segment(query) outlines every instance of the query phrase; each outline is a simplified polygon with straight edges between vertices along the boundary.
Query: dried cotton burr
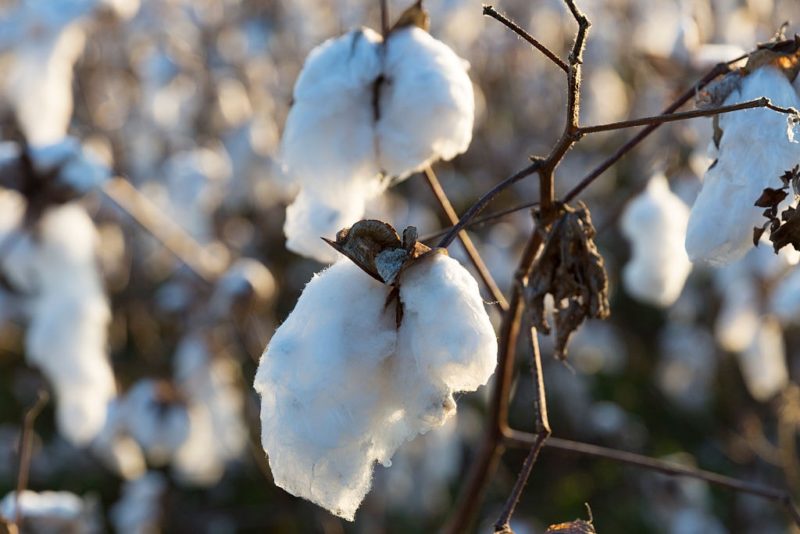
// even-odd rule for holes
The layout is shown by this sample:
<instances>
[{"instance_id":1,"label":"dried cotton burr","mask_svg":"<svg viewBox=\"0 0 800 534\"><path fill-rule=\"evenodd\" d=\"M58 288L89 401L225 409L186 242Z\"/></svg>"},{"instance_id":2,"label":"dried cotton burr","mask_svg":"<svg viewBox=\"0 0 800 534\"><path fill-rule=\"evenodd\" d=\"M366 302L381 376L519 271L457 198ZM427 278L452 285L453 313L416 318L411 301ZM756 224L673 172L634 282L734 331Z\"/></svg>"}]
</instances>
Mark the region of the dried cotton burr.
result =
<instances>
[{"instance_id":1,"label":"dried cotton burr","mask_svg":"<svg viewBox=\"0 0 800 534\"><path fill-rule=\"evenodd\" d=\"M639 300L660 307L670 306L678 299L691 269L691 264L685 251L684 246L689 210L680 198L671 192L665 175L656 175L650 180L646 189L627 206L621 220L621 231L632 245L632 257L622 273L626 291Z\"/></svg>"},{"instance_id":2,"label":"dried cotton burr","mask_svg":"<svg viewBox=\"0 0 800 534\"><path fill-rule=\"evenodd\" d=\"M348 259L342 259L314 277L305 288L293 312L277 330L261 359L254 384L261 397L262 443L267 454L276 484L289 492L312 501L350 521L370 487L375 461L389 467L393 453L405 442L443 425L456 411L454 392L474 390L488 381L496 364L497 342L474 279L458 262L444 254L430 253L401 270L392 288L380 282L378 274L371 277ZM404 313L400 322L387 300L397 286Z\"/></svg>"},{"instance_id":3,"label":"dried cotton burr","mask_svg":"<svg viewBox=\"0 0 800 534\"><path fill-rule=\"evenodd\" d=\"M412 25L392 29L385 40L376 32L368 28L359 29L322 43L309 54L294 88L294 102L287 119L282 141L281 158L287 172L301 188L296 200L288 209L284 230L289 250L329 263L336 260L337 253L320 242L319 236L333 238L338 229L353 224L363 216L366 203L388 187L437 160L450 160L467 149L471 140L474 115L474 94L467 71L468 63L420 27Z\"/></svg>"},{"instance_id":4,"label":"dried cotton burr","mask_svg":"<svg viewBox=\"0 0 800 534\"><path fill-rule=\"evenodd\" d=\"M765 188L780 186L779 177L787 170L795 166L800 158L800 144L795 142L787 125L787 116L768 109L753 109L719 115L719 127L721 131L716 160L706 173L701 191L692 207L686 234L686 250L692 262L705 262L717 265L725 264L742 257L752 245L752 228L763 223L762 210L754 205ZM724 101L725 106L764 97L768 97L773 104L784 107L800 108L800 98L785 74L777 68L769 65L757 69L743 78L738 89L734 90Z\"/></svg>"}]
</instances>

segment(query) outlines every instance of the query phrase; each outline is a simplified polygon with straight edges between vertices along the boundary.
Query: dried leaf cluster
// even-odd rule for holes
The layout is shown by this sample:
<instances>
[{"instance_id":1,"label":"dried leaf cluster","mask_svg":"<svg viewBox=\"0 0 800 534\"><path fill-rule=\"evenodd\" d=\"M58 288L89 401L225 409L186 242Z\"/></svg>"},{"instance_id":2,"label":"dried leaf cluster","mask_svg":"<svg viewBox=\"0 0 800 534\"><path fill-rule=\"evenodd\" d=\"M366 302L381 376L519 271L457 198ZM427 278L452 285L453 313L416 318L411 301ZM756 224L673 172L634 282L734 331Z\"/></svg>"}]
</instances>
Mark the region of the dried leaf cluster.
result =
<instances>
[{"instance_id":1,"label":"dried leaf cluster","mask_svg":"<svg viewBox=\"0 0 800 534\"><path fill-rule=\"evenodd\" d=\"M787 170L780 178L783 184L781 188L765 188L760 196L755 202L755 206L765 208L763 214L768 220L760 227L755 227L753 233L753 242L756 247L768 226L770 230L770 239L776 253L782 248L790 244L797 250L800 250L800 210L790 206L783 210L778 218L779 205L787 198L791 185L794 197L798 197L798 189L800 185L800 165L796 165L793 169Z\"/></svg>"},{"instance_id":2,"label":"dried leaf cluster","mask_svg":"<svg viewBox=\"0 0 800 534\"><path fill-rule=\"evenodd\" d=\"M609 317L608 280L603 259L594 243L595 231L588 208L580 200L576 209L563 204L557 219L549 225L543 225L540 214L534 213L537 223L537 231L547 234L543 237L544 246L540 255L535 262L525 290L527 305L532 314L534 326L547 335L551 329L545 315L545 297L549 294L553 297L556 335L555 342L555 356L562 360L566 359L568 342L571 335L587 318L603 319Z\"/></svg>"}]
</instances>

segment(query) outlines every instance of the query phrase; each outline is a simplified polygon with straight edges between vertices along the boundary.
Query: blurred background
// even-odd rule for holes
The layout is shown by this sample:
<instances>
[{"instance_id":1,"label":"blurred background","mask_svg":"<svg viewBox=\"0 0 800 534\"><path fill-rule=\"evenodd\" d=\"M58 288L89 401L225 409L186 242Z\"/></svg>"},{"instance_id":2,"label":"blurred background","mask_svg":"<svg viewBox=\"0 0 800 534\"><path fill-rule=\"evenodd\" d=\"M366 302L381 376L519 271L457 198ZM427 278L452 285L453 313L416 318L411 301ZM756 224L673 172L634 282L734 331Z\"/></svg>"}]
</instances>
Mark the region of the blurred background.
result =
<instances>
[{"instance_id":1,"label":"blurred background","mask_svg":"<svg viewBox=\"0 0 800 534\"><path fill-rule=\"evenodd\" d=\"M0 133L5 143L0 151L1 184L20 172L19 142L55 147L56 160L81 163L78 185L62 167L57 173L76 199L62 205L40 189L0 199L0 490L0 498L16 488L23 415L43 389L53 394L35 423L28 487L33 491L70 491L75 497L42 494L25 529L42 532L423 532L440 527L448 515L482 433L488 388L460 398L457 421L401 447L390 468L377 467L373 487L352 525L274 487L259 438L258 399L251 386L259 357L275 327L289 314L307 280L324 266L286 251L282 229L285 207L295 193L276 156L296 77L309 51L324 40L358 26L380 27L377 0L2 0L0 11ZM620 277L631 250L618 229L619 213L653 175L666 174L673 191L690 206L709 164L710 118L664 126L581 195L591 210L611 282L611 320L584 324L571 343L571 368L553 360L548 340L542 339L551 424L555 435L650 455L782 488L800 497L800 460L796 451L800 408L800 282L789 259L762 246L726 269L694 268L677 303L663 309L638 302L625 292ZM800 4L794 0L580 0L593 25L585 54L582 123L597 124L656 114L717 62L732 59L772 37L784 21L800 22ZM501 25L481 15L479 0L427 0L432 34L469 61L477 105L474 137L468 153L434 168L459 213L492 185L548 150L561 132L566 98L563 73ZM519 533L541 532L551 523L585 517L588 502L598 532L724 533L790 531L789 518L774 502L598 460L544 449L511 526ZM534 223L526 209L475 228L472 237L502 289L508 291L518 257ZM387 192L367 209L400 229L412 223L424 237L447 225L423 178L417 175ZM575 25L559 0L503 0L495 5L565 58ZM588 136L569 154L557 173L557 191L563 194L630 137L630 131ZM507 452L478 512L478 529L488 531L510 490L526 452ZM520 358L511 409L511 426L530 431L533 421L529 362ZM493 212L538 199L536 179L516 184L488 209ZM107 353L114 376L104 392L88 391L74 375L102 368ZM70 239L83 242L98 255L97 267L77 261ZM107 411L102 427L80 431L97 412ZM59 222L48 210L79 209ZM409 3L390 0L392 19ZM35 288L51 287L55 300L42 299ZM86 354L106 342L108 347L92 361ZM44 150L33 163L43 169L49 153ZM0 516L14 507L8 498L0 504ZM465 262L457 242L450 253ZM32 207L44 196L44 214ZM89 299L98 315L85 311Z\"/></svg>"}]
</instances>

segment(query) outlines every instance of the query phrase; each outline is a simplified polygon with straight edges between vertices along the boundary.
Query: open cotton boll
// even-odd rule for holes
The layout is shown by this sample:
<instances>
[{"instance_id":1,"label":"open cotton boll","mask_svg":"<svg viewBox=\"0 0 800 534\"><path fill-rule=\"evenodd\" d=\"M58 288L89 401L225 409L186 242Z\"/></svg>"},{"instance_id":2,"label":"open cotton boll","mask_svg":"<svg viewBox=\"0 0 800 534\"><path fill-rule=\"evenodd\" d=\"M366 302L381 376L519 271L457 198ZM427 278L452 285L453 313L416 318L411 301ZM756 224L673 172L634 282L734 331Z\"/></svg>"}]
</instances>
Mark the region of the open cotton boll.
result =
<instances>
[{"instance_id":1,"label":"open cotton boll","mask_svg":"<svg viewBox=\"0 0 800 534\"><path fill-rule=\"evenodd\" d=\"M387 40L384 72L385 80L380 86L379 119L376 126L380 168L391 176L404 177L439 159L448 160L467 150L471 140L475 106L472 84L467 73L468 63L456 55L449 47L420 28L413 26L394 31Z\"/></svg>"},{"instance_id":2,"label":"open cotton boll","mask_svg":"<svg viewBox=\"0 0 800 534\"><path fill-rule=\"evenodd\" d=\"M779 323L774 317L766 316L762 320L749 346L737 355L740 367L747 389L756 400L764 402L770 399L784 388L789 381L783 337L783 333Z\"/></svg>"},{"instance_id":3,"label":"open cotton boll","mask_svg":"<svg viewBox=\"0 0 800 534\"><path fill-rule=\"evenodd\" d=\"M350 226L362 218L364 212L367 194L357 181L331 190L327 188L318 193L314 190L302 189L291 205L287 207L284 231L287 238L286 245L288 249L301 255L313 258L323 263L332 263L339 257L338 253L320 238L324 237L334 240L339 230Z\"/></svg>"},{"instance_id":4,"label":"open cotton boll","mask_svg":"<svg viewBox=\"0 0 800 534\"><path fill-rule=\"evenodd\" d=\"M406 312L399 331L396 326L394 308L385 305L389 290L348 261L343 259L310 280L295 308L275 334L261 359L254 386L261 396L262 440L277 486L314 502L350 521L370 487L374 462L389 465L391 456L402 443L443 423L455 412L454 391L473 390L486 382L493 371L498 346L478 292L477 284L455 260L438 256L424 259L407 270L401 283L401 298Z\"/></svg>"},{"instance_id":5,"label":"open cotton boll","mask_svg":"<svg viewBox=\"0 0 800 534\"><path fill-rule=\"evenodd\" d=\"M375 160L374 111L372 104L373 96L373 82L381 75L380 35L366 27L324 42L309 54L294 88L294 103L288 114L282 140L281 158L290 173L302 184L326 186L350 181L355 176L373 177L380 171Z\"/></svg>"},{"instance_id":6,"label":"open cotton boll","mask_svg":"<svg viewBox=\"0 0 800 534\"><path fill-rule=\"evenodd\" d=\"M723 132L719 147L718 159L706 173L702 188L691 210L686 237L686 251L693 262L707 262L713 264L723 264L742 257L752 245L753 227L763 224L762 209L753 205L765 187L780 187L780 175L795 166L800 158L800 144L789 140L786 115L765 109L753 109L720 115L719 125ZM740 90L733 93L723 103L728 105L767 96L775 105L800 108L800 99L785 75L775 68L767 66L761 68L742 79Z\"/></svg>"},{"instance_id":7,"label":"open cotton boll","mask_svg":"<svg viewBox=\"0 0 800 534\"><path fill-rule=\"evenodd\" d=\"M627 206L622 216L621 225L622 232L632 245L632 258L625 267L623 277L626 290L637 299L661 307L671 306L679 297L691 268L691 264L685 251L684 242L689 214L689 210L682 200L670 191L666 177L659 175L652 177L646 189Z\"/></svg>"}]
</instances>

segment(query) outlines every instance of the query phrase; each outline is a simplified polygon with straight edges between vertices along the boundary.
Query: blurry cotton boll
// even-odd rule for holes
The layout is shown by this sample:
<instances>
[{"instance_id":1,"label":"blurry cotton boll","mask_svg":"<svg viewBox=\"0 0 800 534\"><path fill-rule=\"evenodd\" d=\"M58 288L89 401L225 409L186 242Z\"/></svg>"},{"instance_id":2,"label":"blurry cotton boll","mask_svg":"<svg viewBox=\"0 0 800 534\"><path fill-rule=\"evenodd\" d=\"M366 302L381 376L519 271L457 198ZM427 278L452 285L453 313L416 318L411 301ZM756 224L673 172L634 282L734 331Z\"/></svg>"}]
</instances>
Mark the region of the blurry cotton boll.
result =
<instances>
[{"instance_id":1,"label":"blurry cotton boll","mask_svg":"<svg viewBox=\"0 0 800 534\"><path fill-rule=\"evenodd\" d=\"M385 306L389 288L372 279L349 260L341 260L314 277L307 285L294 310L276 332L263 355L255 378L255 388L261 395L262 440L276 484L293 494L311 500L350 521L369 489L374 461L388 466L392 456L402 443L443 425L455 412L454 391L473 391L488 381L496 364L497 342L475 280L454 260L440 253L407 267L400 278L400 298L405 312L398 330L393 306Z\"/></svg>"},{"instance_id":2,"label":"blurry cotton boll","mask_svg":"<svg viewBox=\"0 0 800 534\"><path fill-rule=\"evenodd\" d=\"M64 491L49 491L37 492L26 490L17 495L15 491L6 495L0 503L0 517L10 522L15 521L18 513L20 520L18 526L21 532L36 534L45 534L59 532L63 532L87 534L97 533L101 531L96 503L91 500L84 499L72 493Z\"/></svg>"},{"instance_id":3,"label":"blurry cotton boll","mask_svg":"<svg viewBox=\"0 0 800 534\"><path fill-rule=\"evenodd\" d=\"M641 21L637 26L633 38L634 49L643 51L647 54L659 58L672 59L682 62L687 61L693 52L700 44L700 34L698 26L688 9L688 4L679 0L672 0L645 4L641 4L642 12L640 13Z\"/></svg>"},{"instance_id":4,"label":"blurry cotton boll","mask_svg":"<svg viewBox=\"0 0 800 534\"><path fill-rule=\"evenodd\" d=\"M190 484L209 486L217 483L222 476L227 462L240 458L247 444L248 432L244 420L244 398L240 373L235 362L224 353L215 355L210 354L208 343L202 334L196 333L183 338L175 354L175 381L187 400L189 417L189 432L186 440L176 453L172 464L178 479Z\"/></svg>"},{"instance_id":5,"label":"blurry cotton boll","mask_svg":"<svg viewBox=\"0 0 800 534\"><path fill-rule=\"evenodd\" d=\"M774 315L779 319L782 325L787 326L796 326L800 324L800 269L794 269L780 280L776 286L772 290L769 302L769 308Z\"/></svg>"},{"instance_id":6,"label":"blurry cotton boll","mask_svg":"<svg viewBox=\"0 0 800 534\"><path fill-rule=\"evenodd\" d=\"M581 113L588 124L605 124L620 121L626 118L629 108L629 102L626 85L617 72L612 67L601 67L589 71L585 82L588 92L585 104L582 103Z\"/></svg>"},{"instance_id":7,"label":"blurry cotton boll","mask_svg":"<svg viewBox=\"0 0 800 534\"><path fill-rule=\"evenodd\" d=\"M693 326L677 323L671 323L659 334L660 357L656 371L656 380L660 389L673 403L686 410L697 411L704 409L711 395L711 386L715 376L716 364L713 339L709 333L702 329Z\"/></svg>"},{"instance_id":8,"label":"blurry cotton boll","mask_svg":"<svg viewBox=\"0 0 800 534\"><path fill-rule=\"evenodd\" d=\"M800 157L800 144L791 142L787 133L787 116L767 109L755 109L720 115L719 126L723 133L720 140L718 158L706 173L701 191L692 207L686 237L686 251L693 262L703 261L715 264L724 264L742 257L752 245L753 227L763 224L762 209L754 205L765 187L780 187L780 176L795 165ZM800 108L800 99L785 75L777 69L768 66L760 68L743 79L740 90L734 92L723 103L728 105L767 96L775 105Z\"/></svg>"},{"instance_id":9,"label":"blurry cotton boll","mask_svg":"<svg viewBox=\"0 0 800 534\"><path fill-rule=\"evenodd\" d=\"M190 431L190 417L185 403L179 399L178 393L169 382L146 379L138 382L127 392L122 405L127 428L130 434L141 446L149 462L157 466L166 465L185 441Z\"/></svg>"},{"instance_id":10,"label":"blurry cotton boll","mask_svg":"<svg viewBox=\"0 0 800 534\"><path fill-rule=\"evenodd\" d=\"M40 173L46 173L58 170L58 181L71 190L79 194L85 194L101 186L110 174L109 169L91 154L83 149L79 141L72 137L66 137L58 142L46 145L31 145L30 154L35 170Z\"/></svg>"},{"instance_id":11,"label":"blurry cotton boll","mask_svg":"<svg viewBox=\"0 0 800 534\"><path fill-rule=\"evenodd\" d=\"M365 28L326 41L309 54L294 88L294 103L288 115L281 145L281 159L288 173L300 186L300 194L288 209L285 228L288 249L324 262L333 262L337 256L320 244L319 236L333 237L338 230L362 219L366 202L384 191L390 183L387 177L398 181L439 159L449 160L466 150L471 140L475 106L472 84L467 74L468 64L445 45L418 27L407 27L393 30L385 42L375 31Z\"/></svg>"},{"instance_id":12,"label":"blurry cotton boll","mask_svg":"<svg viewBox=\"0 0 800 534\"><path fill-rule=\"evenodd\" d=\"M584 322L573 335L570 341L570 360L580 372L587 374L604 373L617 373L621 371L627 361L627 349L619 331L611 323L597 320L592 320Z\"/></svg>"},{"instance_id":13,"label":"blurry cotton boll","mask_svg":"<svg viewBox=\"0 0 800 534\"><path fill-rule=\"evenodd\" d=\"M47 144L57 142L66 135L73 109L72 78L74 65L84 48L85 32L80 22L91 10L92 2L32 1L22 3L16 10L12 10L7 14L24 28L24 33L15 44L11 65L5 77L4 92L13 109L27 140L33 144Z\"/></svg>"},{"instance_id":14,"label":"blurry cotton boll","mask_svg":"<svg viewBox=\"0 0 800 534\"><path fill-rule=\"evenodd\" d=\"M275 280L269 269L259 261L249 258L240 258L225 272L216 285L209 307L217 316L225 316L234 311L247 311L252 305L265 303L273 298L277 288Z\"/></svg>"},{"instance_id":15,"label":"blurry cotton boll","mask_svg":"<svg viewBox=\"0 0 800 534\"><path fill-rule=\"evenodd\" d=\"M78 204L66 204L46 211L39 222L35 236L25 233L17 234L17 241L0 263L0 267L11 282L19 289L27 293L24 304L29 323L26 335L26 352L28 361L42 371L55 390L57 400L56 415L59 431L74 444L85 445L101 430L105 422L108 402L117 395L115 381L106 353L107 329L110 319L110 309L103 290L103 285L96 263L97 232L87 213Z\"/></svg>"},{"instance_id":16,"label":"blurry cotton boll","mask_svg":"<svg viewBox=\"0 0 800 534\"><path fill-rule=\"evenodd\" d=\"M120 407L120 402L117 398L109 407L105 426L92 442L91 447L92 452L109 468L126 480L138 478L146 471L146 462L142 451L137 442L127 434L125 417Z\"/></svg>"},{"instance_id":17,"label":"blurry cotton boll","mask_svg":"<svg viewBox=\"0 0 800 534\"><path fill-rule=\"evenodd\" d=\"M163 514L163 508L162 499L168 487L167 480L160 472L149 472L138 479L126 482L122 487L122 496L111 508L110 513L111 522L117 532L137 534L148 534L162 531L160 525Z\"/></svg>"},{"instance_id":18,"label":"blurry cotton boll","mask_svg":"<svg viewBox=\"0 0 800 534\"><path fill-rule=\"evenodd\" d=\"M621 225L622 232L632 245L633 250L631 259L624 269L623 278L626 290L634 297L644 302L661 307L671 306L678 298L692 267L684 248L684 242L689 213L688 207L671 192L666 177L662 175L657 175L650 179L646 189L628 204L622 216Z\"/></svg>"},{"instance_id":19,"label":"blurry cotton boll","mask_svg":"<svg viewBox=\"0 0 800 534\"><path fill-rule=\"evenodd\" d=\"M762 402L769 400L787 386L789 379L783 337L783 333L779 323L774 317L766 316L761 321L749 345L737 355L741 371L748 390L755 399Z\"/></svg>"}]
</instances>

